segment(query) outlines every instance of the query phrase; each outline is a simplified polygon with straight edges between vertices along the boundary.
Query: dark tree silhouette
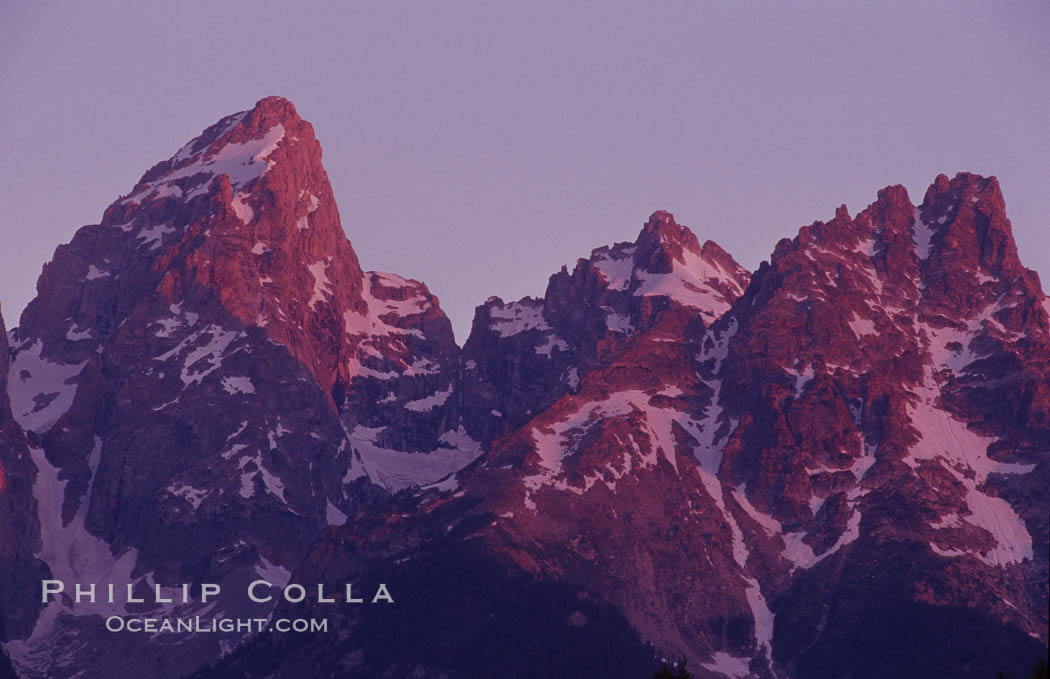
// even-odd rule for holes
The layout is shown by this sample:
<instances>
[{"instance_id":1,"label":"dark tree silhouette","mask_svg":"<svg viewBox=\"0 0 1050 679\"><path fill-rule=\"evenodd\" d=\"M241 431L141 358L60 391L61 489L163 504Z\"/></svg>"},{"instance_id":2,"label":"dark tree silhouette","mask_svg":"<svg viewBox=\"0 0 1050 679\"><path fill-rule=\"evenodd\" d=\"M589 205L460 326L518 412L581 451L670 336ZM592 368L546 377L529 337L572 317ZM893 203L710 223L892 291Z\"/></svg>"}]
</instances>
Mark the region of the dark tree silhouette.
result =
<instances>
[{"instance_id":1,"label":"dark tree silhouette","mask_svg":"<svg viewBox=\"0 0 1050 679\"><path fill-rule=\"evenodd\" d=\"M5 649L0 645L0 679L18 679L18 676Z\"/></svg>"},{"instance_id":2,"label":"dark tree silhouette","mask_svg":"<svg viewBox=\"0 0 1050 679\"><path fill-rule=\"evenodd\" d=\"M1036 666L1031 675L1031 679L1050 679L1048 675L1048 667L1045 658L1039 658ZM1000 670L997 674L997 679L1010 679Z\"/></svg>"},{"instance_id":3,"label":"dark tree silhouette","mask_svg":"<svg viewBox=\"0 0 1050 679\"><path fill-rule=\"evenodd\" d=\"M687 662L685 658L673 668L665 661L660 669L653 675L653 679L691 679L692 675L686 670Z\"/></svg>"}]
</instances>

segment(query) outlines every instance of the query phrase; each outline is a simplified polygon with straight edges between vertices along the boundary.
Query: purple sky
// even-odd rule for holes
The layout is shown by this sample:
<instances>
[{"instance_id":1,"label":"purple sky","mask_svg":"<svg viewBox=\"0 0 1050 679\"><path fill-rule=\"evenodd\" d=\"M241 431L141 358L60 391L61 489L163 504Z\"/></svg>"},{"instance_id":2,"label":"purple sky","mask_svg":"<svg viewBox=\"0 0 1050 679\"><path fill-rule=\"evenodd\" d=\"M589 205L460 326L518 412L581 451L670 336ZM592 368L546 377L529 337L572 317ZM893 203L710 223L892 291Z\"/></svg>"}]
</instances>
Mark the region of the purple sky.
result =
<instances>
[{"instance_id":1,"label":"purple sky","mask_svg":"<svg viewBox=\"0 0 1050 679\"><path fill-rule=\"evenodd\" d=\"M968 170L1000 177L1024 264L1050 277L1050 3L968 2L810 3L570 3L357 3L349 3L173 2L142 9L132 2L36 3L0 0L0 126L5 131L0 167L5 243L0 253L0 300L9 326L32 295L42 262L82 224L98 222L105 206L207 125L272 93L286 96L315 125L346 230L365 267L422 279L439 296L463 342L476 304L494 293L508 299L543 293L548 275L602 244L633 239L651 211L667 208L700 236L716 240L750 269L768 256L776 241L815 219L829 219L841 202L856 214L887 184L903 183L917 203L936 174Z\"/></svg>"}]
</instances>

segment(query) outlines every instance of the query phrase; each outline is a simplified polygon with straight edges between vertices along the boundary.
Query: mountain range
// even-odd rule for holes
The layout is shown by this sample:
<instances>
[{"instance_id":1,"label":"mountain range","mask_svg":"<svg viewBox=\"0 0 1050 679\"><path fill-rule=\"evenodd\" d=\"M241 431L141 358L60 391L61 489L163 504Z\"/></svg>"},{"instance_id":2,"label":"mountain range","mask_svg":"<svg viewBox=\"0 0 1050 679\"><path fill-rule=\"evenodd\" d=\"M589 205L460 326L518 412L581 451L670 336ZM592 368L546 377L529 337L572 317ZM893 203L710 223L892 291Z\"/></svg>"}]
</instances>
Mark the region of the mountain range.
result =
<instances>
[{"instance_id":1,"label":"mountain range","mask_svg":"<svg viewBox=\"0 0 1050 679\"><path fill-rule=\"evenodd\" d=\"M21 677L477 677L650 677L664 659L685 659L694 676L768 679L1022 675L1047 653L1050 521L1050 303L1036 274L1021 264L997 180L966 173L937 176L917 205L902 186L885 187L870 206L852 216L845 206L776 243L768 260L752 272L661 210L651 214L634 241L604 246L551 276L543 298L484 301L461 348L436 297L420 281L363 269L344 231L313 129L287 100L272 96L207 128L56 249L17 323L0 340L0 638ZM324 633L139 634L106 630L107 617L327 618ZM363 604L252 602L242 594L258 578L271 583L352 583ZM75 602L73 582L144 592L216 583L223 593L209 601ZM42 579L63 580L70 590L44 605L39 594ZM381 584L395 601L370 603Z\"/></svg>"}]
</instances>

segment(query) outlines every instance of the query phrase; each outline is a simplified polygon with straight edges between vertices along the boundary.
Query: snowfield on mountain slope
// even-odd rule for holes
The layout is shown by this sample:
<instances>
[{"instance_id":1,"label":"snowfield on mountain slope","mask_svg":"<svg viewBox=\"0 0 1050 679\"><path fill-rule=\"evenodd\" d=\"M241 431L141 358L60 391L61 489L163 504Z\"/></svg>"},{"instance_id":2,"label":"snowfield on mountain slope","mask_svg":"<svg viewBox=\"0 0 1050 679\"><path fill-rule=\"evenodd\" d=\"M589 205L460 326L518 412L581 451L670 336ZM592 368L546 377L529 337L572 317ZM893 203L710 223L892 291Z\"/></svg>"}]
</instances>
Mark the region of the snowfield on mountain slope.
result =
<instances>
[{"instance_id":1,"label":"snowfield on mountain slope","mask_svg":"<svg viewBox=\"0 0 1050 679\"><path fill-rule=\"evenodd\" d=\"M211 177L223 174L228 176L232 185L236 189L247 185L267 172L273 165L273 161L266 160L284 138L285 130L283 125L278 124L274 126L261 137L241 143L232 142L226 144L208 158L198 157L191 163L170 172L150 183L145 188L123 200L124 204L141 202L155 191L180 179L203 173ZM209 184L210 179L185 197L187 200ZM174 158L178 161L182 160L180 151Z\"/></svg>"},{"instance_id":2,"label":"snowfield on mountain slope","mask_svg":"<svg viewBox=\"0 0 1050 679\"><path fill-rule=\"evenodd\" d=\"M36 340L31 344L24 343L17 349L9 368L8 379L8 392L14 417L25 430L41 433L47 431L71 407L77 388L76 379L87 363L70 364L58 363L42 357L43 340Z\"/></svg>"}]
</instances>

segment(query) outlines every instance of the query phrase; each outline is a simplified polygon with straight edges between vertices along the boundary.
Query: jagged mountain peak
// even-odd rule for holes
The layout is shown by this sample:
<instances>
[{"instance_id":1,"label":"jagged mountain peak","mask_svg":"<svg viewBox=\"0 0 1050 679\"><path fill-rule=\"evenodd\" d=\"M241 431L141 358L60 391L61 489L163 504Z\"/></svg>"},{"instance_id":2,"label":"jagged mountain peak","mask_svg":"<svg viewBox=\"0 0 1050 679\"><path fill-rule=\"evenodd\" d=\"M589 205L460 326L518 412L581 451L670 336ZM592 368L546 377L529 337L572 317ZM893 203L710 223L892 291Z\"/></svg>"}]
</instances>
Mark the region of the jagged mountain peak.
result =
<instances>
[{"instance_id":1,"label":"jagged mountain peak","mask_svg":"<svg viewBox=\"0 0 1050 679\"><path fill-rule=\"evenodd\" d=\"M655 211L644 225L634 243L622 243L594 250L589 259L579 261L573 276L590 276L595 269L609 291L627 291L631 296L665 298L670 302L699 310L711 320L721 315L746 287L751 274L715 243L709 240L701 246L697 237L688 227L678 224L671 212Z\"/></svg>"},{"instance_id":2,"label":"jagged mountain peak","mask_svg":"<svg viewBox=\"0 0 1050 679\"><path fill-rule=\"evenodd\" d=\"M771 264L795 251L812 258L819 252L834 252L841 255L853 250L867 254L871 260L888 260L889 267L914 279L916 286L923 288L952 270L957 276L968 275L983 283L990 276L1006 281L1016 278L1032 279L1034 274L1021 267L1009 220L1005 217L1005 204L997 179L961 171L950 180L945 174L938 175L928 189L921 204L913 204L906 189L900 185L890 185L878 191L876 200L852 219L845 205L840 206L831 220L815 222L801 228L794 239L781 239L774 250Z\"/></svg>"},{"instance_id":3,"label":"jagged mountain peak","mask_svg":"<svg viewBox=\"0 0 1050 679\"><path fill-rule=\"evenodd\" d=\"M695 235L688 228L677 223L672 213L660 209L651 215L644 225L635 243L637 247L636 262L652 273L671 273L673 260L684 263L684 252L700 255L700 245Z\"/></svg>"},{"instance_id":4,"label":"jagged mountain peak","mask_svg":"<svg viewBox=\"0 0 1050 679\"><path fill-rule=\"evenodd\" d=\"M990 572L1024 573L1041 554L1033 545L1046 526L1019 493L1040 461L1033 442L1046 436L1045 346L1027 327L1014 331L995 317L971 319L959 308L964 333L931 318L931 288L913 236L916 210L903 186L888 186L856 217L841 205L831 219L803 227L796 238L782 241L742 297L714 323L668 294L636 294L655 276L681 278L684 269L721 251L711 242L702 247L666 211L653 214L636 241L606 246L551 278L545 298L508 302L493 297L480 309L465 355L466 412L492 410L502 426L484 436L490 451L420 513L452 504L482 505L487 527L465 523L462 532L538 576L603 587L630 617L643 601L654 609L631 624L689 657L689 663L730 676L823 676L792 670L791 660L866 636L851 614L811 603L845 583L858 610L870 610L873 590L856 578L900 578L906 592L889 587L894 606L909 605L913 583L937 582L940 600L956 605L972 599L971 585ZM709 592L702 583L722 578L717 596L697 604L707 613L751 620L734 641L695 627L690 616L658 607ZM647 598L637 591L674 591L685 572L698 579L676 596ZM995 393L1019 410L1027 428L1017 428ZM908 566L872 569L887 553ZM1012 600L1025 600L1020 576L1009 585ZM674 554L659 553L670 533ZM672 632L650 621L676 620ZM995 409L995 417L979 418L978 408ZM982 610L1002 605L981 600ZM680 529L696 519L702 527Z\"/></svg>"},{"instance_id":5,"label":"jagged mountain peak","mask_svg":"<svg viewBox=\"0 0 1050 679\"><path fill-rule=\"evenodd\" d=\"M685 263L683 253L688 252L706 259L713 258L724 261L732 259L732 266L726 269L739 269L745 272L725 250L712 240L707 240L701 244L696 234L687 226L678 223L673 213L665 210L656 210L645 222L634 243L618 243L612 249L633 245L637 252L636 262L641 266L649 261L649 257L661 255L666 259L656 266L668 266L667 259ZM656 273L668 273L669 271L650 268L646 270ZM594 252L611 249L606 246Z\"/></svg>"},{"instance_id":6,"label":"jagged mountain peak","mask_svg":"<svg viewBox=\"0 0 1050 679\"><path fill-rule=\"evenodd\" d=\"M689 255L702 257L702 250L696 235L687 227L677 223L673 214L663 210L658 210L652 214L643 226L635 242L635 266L651 273L664 274L673 272L675 262L684 265Z\"/></svg>"},{"instance_id":7,"label":"jagged mountain peak","mask_svg":"<svg viewBox=\"0 0 1050 679\"><path fill-rule=\"evenodd\" d=\"M833 218L801 227L795 238L778 241L764 275L773 272L797 293L821 289L824 297L852 288L842 277L867 277L871 294L894 296L891 305L916 304L920 297L930 304L962 305L971 310L987 297L987 289L1001 295L1004 285L1024 288L1024 294L1035 294L1039 287L1037 275L1021 266L997 180L969 173L959 173L951 180L940 174L930 186L921 205L913 205L906 189L898 184L880 189L874 202L852 218L844 205L837 209Z\"/></svg>"},{"instance_id":8,"label":"jagged mountain peak","mask_svg":"<svg viewBox=\"0 0 1050 679\"><path fill-rule=\"evenodd\" d=\"M669 305L690 309L687 315L700 314L709 323L721 315L746 288L750 273L713 241L700 242L689 228L678 224L670 212L661 210L653 213L643 226L636 240L595 248L587 259L579 259L571 272L565 267L551 276L543 298L527 297L513 302L492 296L477 308L469 346L480 333L508 337L535 330L540 335L555 333L573 344L595 341L596 335L607 332L626 337L642 326L638 323ZM547 339L540 353L551 355Z\"/></svg>"},{"instance_id":9,"label":"jagged mountain peak","mask_svg":"<svg viewBox=\"0 0 1050 679\"><path fill-rule=\"evenodd\" d=\"M486 299L462 351L436 298L422 282L361 268L342 229L313 131L288 101L274 96L215 124L146 174L133 190L56 252L13 339L11 366L0 335L0 388L8 377L14 417L0 404L0 530L21 553L0 551L0 566L19 586L0 592L0 623L29 639L14 648L17 665L42 676L83 661L109 676L132 676L158 648L141 635L101 646L68 602L55 602L34 630L35 609L7 592L32 592L35 552L56 577L84 583L92 573L137 584L241 581L354 582L381 571L394 583L433 581L432 564L458 574L453 607L436 606L432 597L396 596L416 642L388 657L354 607L331 612L362 632L353 639L308 638L309 656L365 676L402 671L460 672L460 666L405 666L435 648L476 647L472 621L453 626L456 639L433 641L431 618L476 597L502 629L509 608L488 603L523 580L564 586L566 629L515 617L507 640L489 646L517 650L521 626L555 630L550 648L609 636L595 603L607 608L662 652L685 657L705 675L811 678L849 672L813 672L813 654L849 654L872 645L867 621L907 609L918 627L946 628L937 611L970 607L989 619L966 626L968 639L1012 625L1025 652L1045 637L1045 484L1049 413L1047 303L1033 274L1020 267L995 178L939 176L918 208L901 185L885 187L872 204L852 217L845 205L781 242L753 276L713 241L703 241L666 210L652 213L634 241L602 247L551 277L543 298ZM274 653L228 653L246 637L160 650L183 670L216 660L271 663ZM489 573L470 578L449 559L459 550ZM878 631L879 649L896 648L894 632ZM549 619L548 599L537 598L528 609ZM303 672L294 651L282 676ZM16 606L26 613L20 622L2 618Z\"/></svg>"},{"instance_id":10,"label":"jagged mountain peak","mask_svg":"<svg viewBox=\"0 0 1050 679\"><path fill-rule=\"evenodd\" d=\"M493 297L477 308L471 334L463 349L463 410L468 432L485 443L522 424L566 394L575 394L586 382L587 373L614 363L653 333L657 343L689 342L724 313L746 288L750 274L719 246L709 240L701 246L695 234L665 211L657 211L645 222L636 240L595 248L587 259L579 259L571 272L565 267L550 277L543 299L528 297L512 302Z\"/></svg>"},{"instance_id":11,"label":"jagged mountain peak","mask_svg":"<svg viewBox=\"0 0 1050 679\"><path fill-rule=\"evenodd\" d=\"M986 176L969 172L959 172L949 179L947 175L942 173L935 178L925 193L923 204L928 205L938 201L945 202L958 202L964 199L969 199L974 203L981 202L986 209L998 212L1005 212L1005 203L997 177L993 176ZM972 200L976 196L978 200Z\"/></svg>"},{"instance_id":12,"label":"jagged mountain peak","mask_svg":"<svg viewBox=\"0 0 1050 679\"><path fill-rule=\"evenodd\" d=\"M147 170L131 192L133 196L167 176L171 180L191 176L198 171L207 174L217 174L224 171L231 171L231 180L237 184L262 169L261 165L287 134L289 139L315 141L312 126L301 118L291 102L281 97L272 96L259 100L253 108L226 116L208 127L199 135L182 146L172 157L157 164ZM311 150L321 151L317 146Z\"/></svg>"},{"instance_id":13,"label":"jagged mountain peak","mask_svg":"<svg viewBox=\"0 0 1050 679\"><path fill-rule=\"evenodd\" d=\"M23 466L37 472L27 485L43 500L40 511L25 513L43 531L41 557L58 577L80 577L89 570L117 573L135 583L147 572L160 583L217 569L216 577L243 577L262 569L281 581L319 531L344 520L362 498L386 488L429 483L470 461L481 451L456 425L452 388L458 352L449 322L425 284L392 274L363 271L342 227L313 129L286 99L270 97L211 126L167 160L152 167L130 193L109 205L100 224L81 227L46 266L14 337L11 364L5 371L16 427L31 432L32 449ZM28 478L5 457L0 464L8 478Z\"/></svg>"},{"instance_id":14,"label":"jagged mountain peak","mask_svg":"<svg viewBox=\"0 0 1050 679\"><path fill-rule=\"evenodd\" d=\"M357 316L369 316L368 283L344 231L312 128L287 100L270 96L248 110L223 118L181 148L173 157L153 167L128 195L109 205L100 224L81 228L68 245L60 246L39 280L37 296L25 310L19 330L20 341L43 340L39 357L61 355L66 363L79 366L120 328L129 333L141 322L193 332L195 322L236 331L255 326L309 367L321 387L329 392L338 380L348 380L352 365L346 358L356 340L349 326ZM132 315L138 322L124 326Z\"/></svg>"},{"instance_id":15,"label":"jagged mountain peak","mask_svg":"<svg viewBox=\"0 0 1050 679\"><path fill-rule=\"evenodd\" d=\"M217 225L252 227L239 231L271 249L274 242L294 243L314 255L334 254L343 235L328 179L321 163L321 148L311 124L301 119L291 103L277 96L260 100L254 108L221 119L164 161L147 171L128 196L115 201L107 210L101 223L132 231L144 220L143 211L162 221L173 230L149 235L150 249L158 252L184 235L176 222L212 216ZM349 247L346 255L357 261ZM208 223L205 233L215 232Z\"/></svg>"},{"instance_id":16,"label":"jagged mountain peak","mask_svg":"<svg viewBox=\"0 0 1050 679\"><path fill-rule=\"evenodd\" d=\"M931 185L916 212L915 235L918 256L923 260L929 260L928 272L967 269L983 282L989 275L1007 282L1015 278L1030 278L1035 275L1023 268L1020 262L1010 223L1006 216L1005 202L997 179L969 173L958 173L950 180L941 173Z\"/></svg>"}]
</instances>

